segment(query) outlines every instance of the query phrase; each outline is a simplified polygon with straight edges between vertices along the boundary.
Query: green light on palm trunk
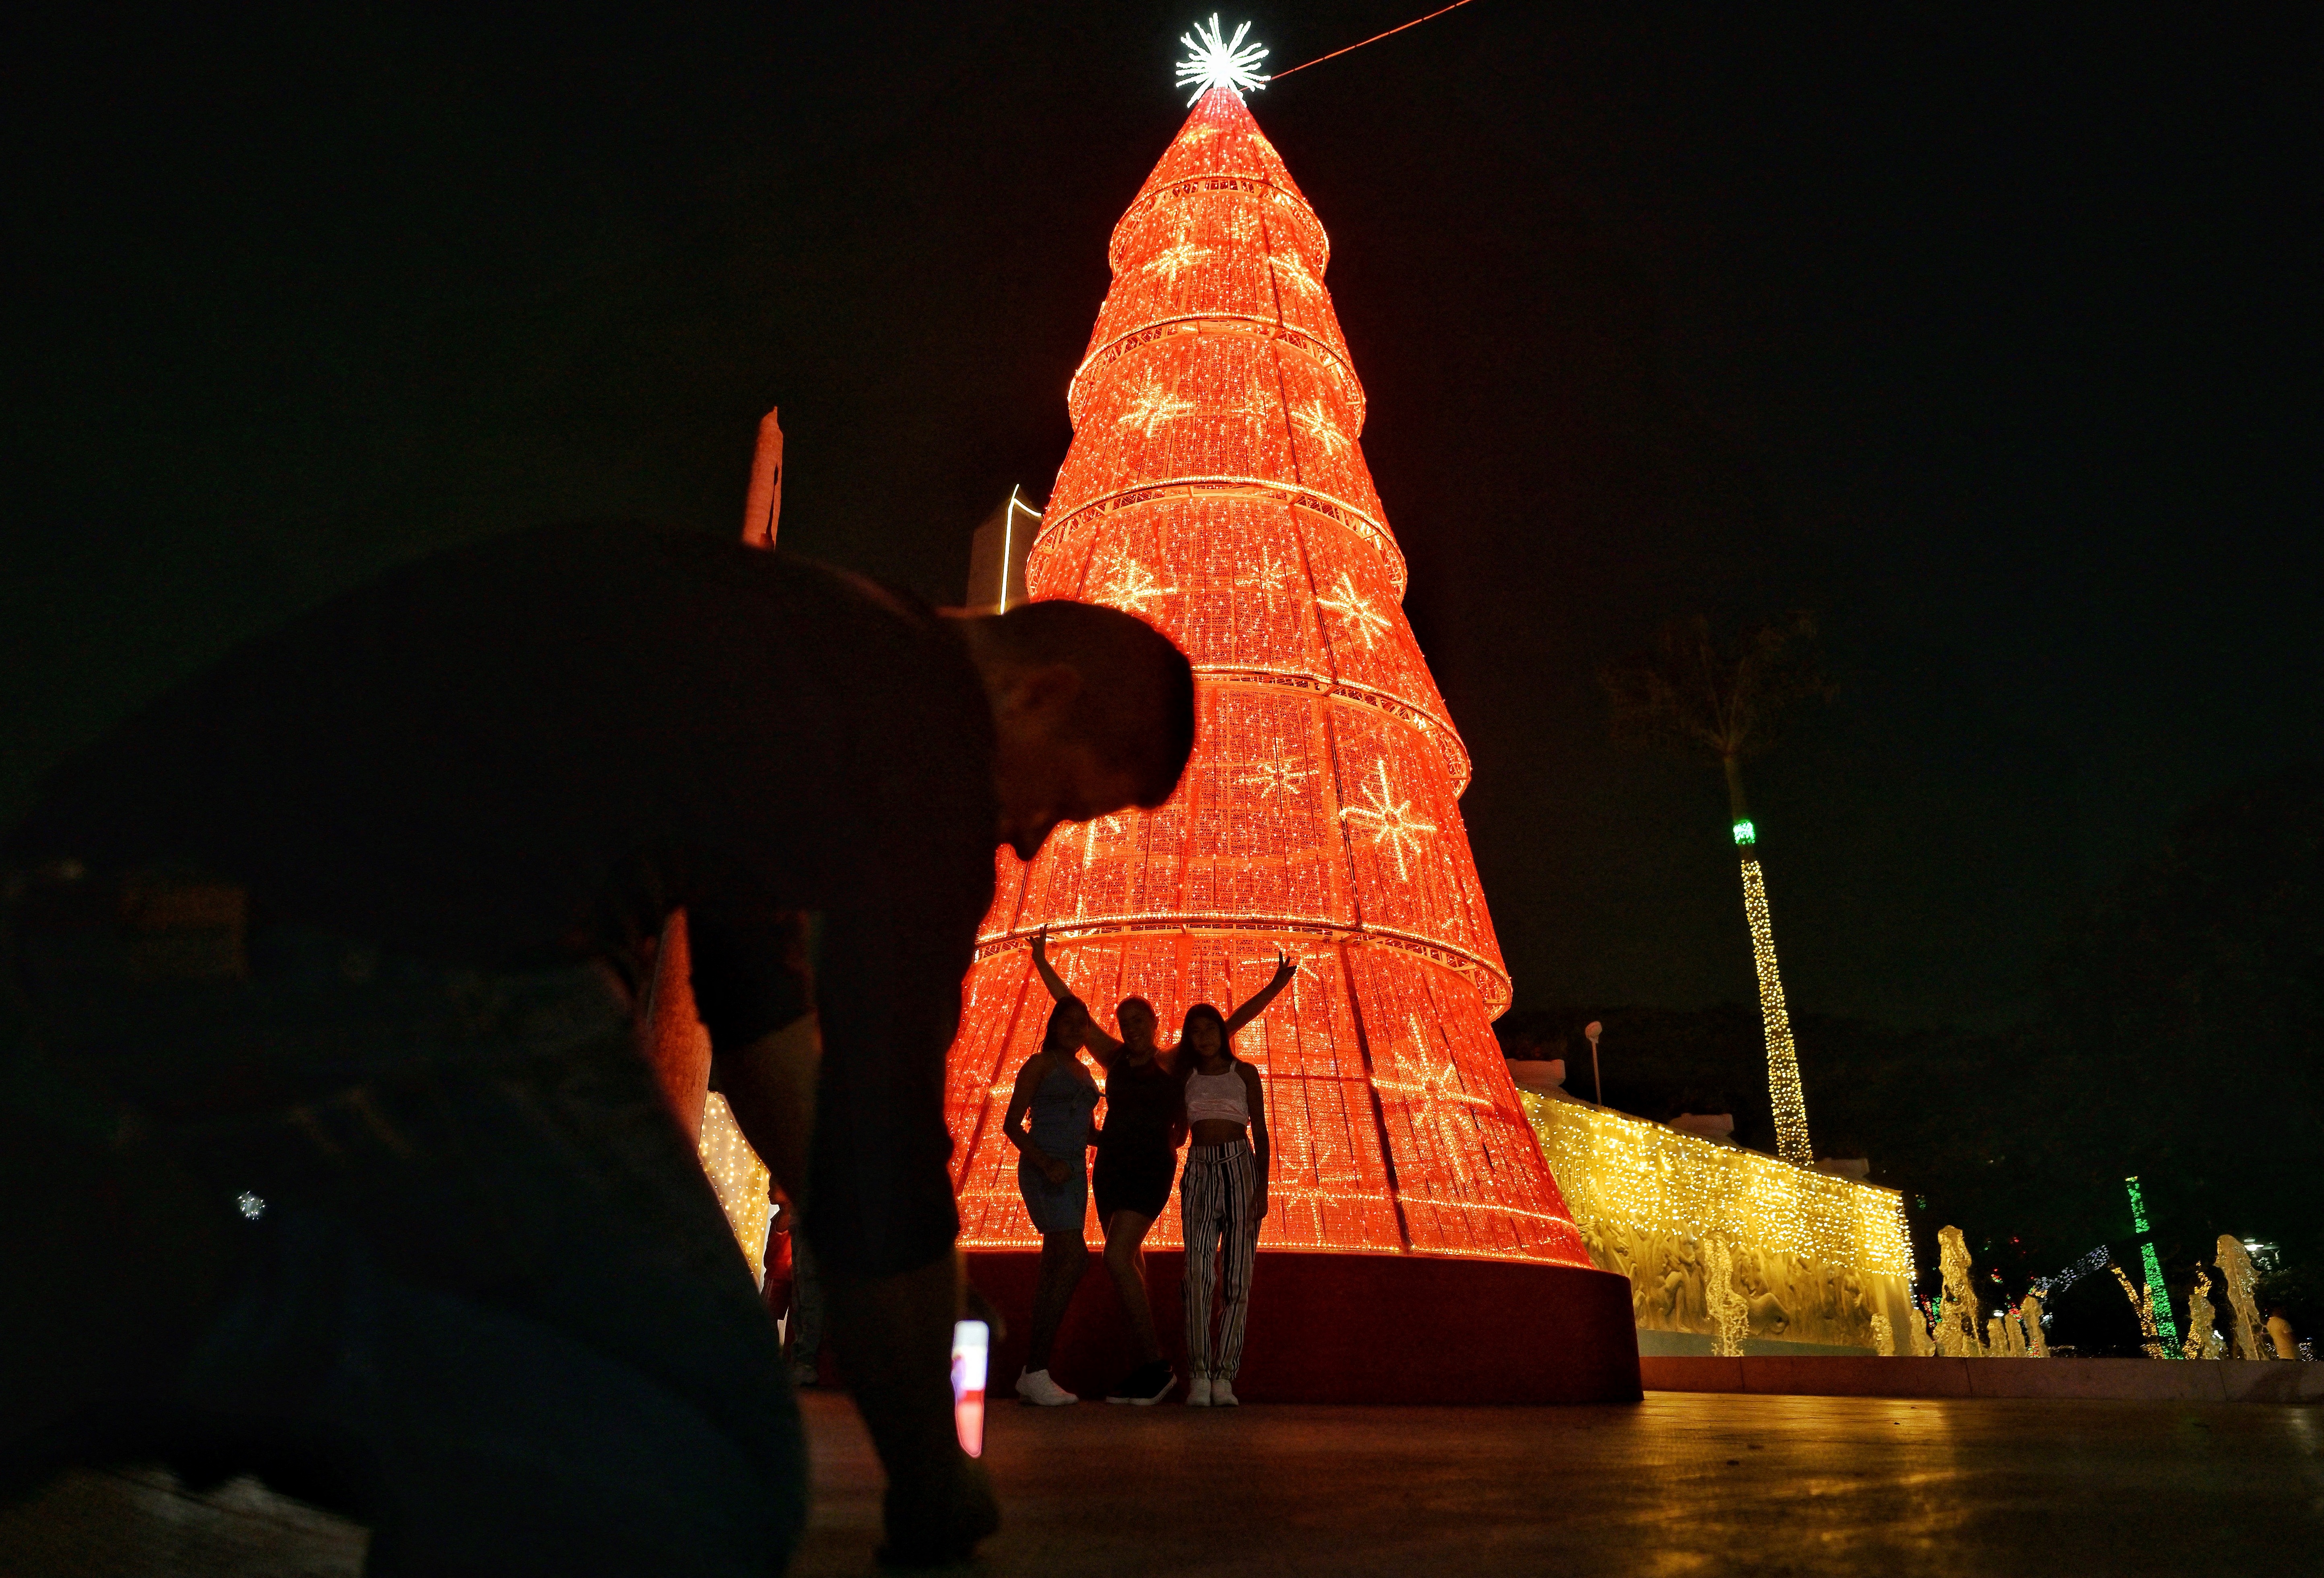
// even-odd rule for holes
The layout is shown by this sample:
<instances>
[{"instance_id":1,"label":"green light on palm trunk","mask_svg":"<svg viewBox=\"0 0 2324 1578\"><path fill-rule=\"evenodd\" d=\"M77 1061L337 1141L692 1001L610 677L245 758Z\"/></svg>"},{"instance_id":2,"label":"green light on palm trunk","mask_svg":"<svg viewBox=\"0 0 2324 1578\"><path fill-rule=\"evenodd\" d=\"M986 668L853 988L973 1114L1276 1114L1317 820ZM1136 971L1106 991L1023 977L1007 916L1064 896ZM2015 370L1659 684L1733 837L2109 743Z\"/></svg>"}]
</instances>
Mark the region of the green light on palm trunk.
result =
<instances>
[{"instance_id":1,"label":"green light on palm trunk","mask_svg":"<svg viewBox=\"0 0 2324 1578\"><path fill-rule=\"evenodd\" d=\"M2139 1245L2147 1291L2156 1333L2164 1343L2164 1353L2175 1356L2179 1351L2179 1333L2170 1308L2169 1297L2158 1254L2150 1238ZM2125 1179L2135 1232L2143 1236L2151 1232L2139 1179L2135 1176Z\"/></svg>"},{"instance_id":2,"label":"green light on palm trunk","mask_svg":"<svg viewBox=\"0 0 2324 1578\"><path fill-rule=\"evenodd\" d=\"M1739 845L1752 845L1756 841L1756 830L1753 822L1747 818L1735 821L1733 825L1734 841Z\"/></svg>"},{"instance_id":3,"label":"green light on palm trunk","mask_svg":"<svg viewBox=\"0 0 2324 1578\"><path fill-rule=\"evenodd\" d=\"M2180 1348L2180 1335L2175 1320L2170 1309L2169 1297L2157 1252L2151 1241L2141 1245L2144 1269L2157 1333L2164 1343L2166 1354L2176 1355Z\"/></svg>"}]
</instances>

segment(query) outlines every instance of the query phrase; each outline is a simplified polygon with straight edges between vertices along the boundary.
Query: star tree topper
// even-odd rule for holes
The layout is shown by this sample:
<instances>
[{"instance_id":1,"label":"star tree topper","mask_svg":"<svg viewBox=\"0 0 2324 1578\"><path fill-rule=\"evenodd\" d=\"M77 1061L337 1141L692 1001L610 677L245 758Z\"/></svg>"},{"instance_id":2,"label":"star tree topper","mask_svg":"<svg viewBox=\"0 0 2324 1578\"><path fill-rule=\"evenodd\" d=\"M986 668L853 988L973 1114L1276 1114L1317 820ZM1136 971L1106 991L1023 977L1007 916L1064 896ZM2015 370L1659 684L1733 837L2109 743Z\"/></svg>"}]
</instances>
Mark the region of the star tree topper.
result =
<instances>
[{"instance_id":1,"label":"star tree topper","mask_svg":"<svg viewBox=\"0 0 2324 1578\"><path fill-rule=\"evenodd\" d=\"M1190 54L1175 65L1179 86L1193 86L1190 106L1214 86L1236 89L1263 89L1268 78L1254 69L1269 51L1255 42L1246 45L1243 42L1251 25L1248 21L1239 24L1231 40L1225 38L1214 12L1207 27L1199 22L1180 40Z\"/></svg>"}]
</instances>

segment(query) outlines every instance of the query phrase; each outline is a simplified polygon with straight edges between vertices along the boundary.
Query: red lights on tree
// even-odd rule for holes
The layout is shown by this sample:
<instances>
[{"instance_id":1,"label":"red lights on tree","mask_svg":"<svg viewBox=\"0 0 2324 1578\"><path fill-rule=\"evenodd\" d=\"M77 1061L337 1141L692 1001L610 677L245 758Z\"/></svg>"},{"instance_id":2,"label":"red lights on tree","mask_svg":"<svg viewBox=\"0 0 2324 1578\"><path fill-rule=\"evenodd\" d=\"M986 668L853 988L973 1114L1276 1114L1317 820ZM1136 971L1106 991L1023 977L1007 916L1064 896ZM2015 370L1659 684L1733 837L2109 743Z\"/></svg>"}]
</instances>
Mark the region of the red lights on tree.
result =
<instances>
[{"instance_id":1,"label":"red lights on tree","mask_svg":"<svg viewBox=\"0 0 2324 1578\"><path fill-rule=\"evenodd\" d=\"M1406 568L1358 445L1365 403L1323 282L1329 247L1321 225L1233 88L1206 91L1112 235L1112 284L1067 400L1076 432L1026 570L1029 595L1104 602L1142 616L1181 644L1196 668L1199 717L1195 754L1168 805L1059 831L1029 865L1005 852L949 1066L948 1112L966 1245L1036 1249L1000 1123L1015 1069L1038 1046L1049 1001L1029 966L1028 937L1046 926L1058 970L1104 1020L1125 995L1147 997L1170 1028L1195 1001L1230 1006L1259 989L1282 947L1301 966L1296 983L1237 1042L1265 1079L1276 1152L1262 1249L1441 1254L1588 1266L1587 1254L1519 1108L1489 1025L1510 992L1457 806L1470 764L1400 607ZM1176 1213L1165 1213L1154 1241L1176 1244Z\"/></svg>"}]
</instances>

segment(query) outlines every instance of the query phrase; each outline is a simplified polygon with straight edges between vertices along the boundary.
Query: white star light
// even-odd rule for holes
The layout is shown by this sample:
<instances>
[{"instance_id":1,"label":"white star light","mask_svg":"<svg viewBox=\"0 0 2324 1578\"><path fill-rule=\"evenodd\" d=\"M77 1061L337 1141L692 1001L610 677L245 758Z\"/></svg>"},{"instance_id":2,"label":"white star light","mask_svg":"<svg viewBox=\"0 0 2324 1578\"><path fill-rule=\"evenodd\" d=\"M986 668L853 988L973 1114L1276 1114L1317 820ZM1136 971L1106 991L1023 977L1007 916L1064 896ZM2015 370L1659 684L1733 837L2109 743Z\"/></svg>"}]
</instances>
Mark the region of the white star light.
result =
<instances>
[{"instance_id":1,"label":"white star light","mask_svg":"<svg viewBox=\"0 0 2324 1578\"><path fill-rule=\"evenodd\" d=\"M1251 24L1247 21L1240 24L1230 40L1224 38L1215 12L1207 27L1198 22L1190 34L1182 34L1181 42L1190 54L1175 65L1179 86L1193 87L1190 106L1213 87L1224 87L1233 89L1263 89L1268 78L1253 69L1268 51L1258 43L1243 44Z\"/></svg>"},{"instance_id":2,"label":"white star light","mask_svg":"<svg viewBox=\"0 0 2324 1578\"><path fill-rule=\"evenodd\" d=\"M1094 819L1083 825L1084 838L1083 843L1082 870L1086 874L1100 852L1102 842L1109 842L1122 829L1122 820L1115 815Z\"/></svg>"},{"instance_id":3,"label":"white star light","mask_svg":"<svg viewBox=\"0 0 2324 1578\"><path fill-rule=\"evenodd\" d=\"M1158 254L1143 266L1143 272L1166 274L1167 283L1175 286L1180 273L1212 254L1212 249L1192 243L1183 231L1175 244Z\"/></svg>"},{"instance_id":4,"label":"white star light","mask_svg":"<svg viewBox=\"0 0 2324 1578\"><path fill-rule=\"evenodd\" d=\"M1386 843L1397 867L1400 881L1409 881L1407 854L1416 854L1422 844L1422 835L1436 831L1434 825L1410 816L1411 798L1395 799L1384 760L1378 762L1378 787L1366 783L1362 789L1370 806L1344 807L1341 814L1343 818L1360 818L1372 823L1372 842L1376 846Z\"/></svg>"},{"instance_id":5,"label":"white star light","mask_svg":"<svg viewBox=\"0 0 2324 1578\"><path fill-rule=\"evenodd\" d=\"M1193 403L1177 396L1150 374L1146 383L1132 392L1131 402L1116 422L1119 427L1141 429L1143 437L1151 439L1160 427L1195 409Z\"/></svg>"},{"instance_id":6,"label":"white star light","mask_svg":"<svg viewBox=\"0 0 2324 1578\"><path fill-rule=\"evenodd\" d=\"M1287 799L1296 795L1314 775L1312 768L1288 761L1275 761L1252 763L1238 780L1238 786L1254 789L1259 801L1268 801L1279 793Z\"/></svg>"},{"instance_id":7,"label":"white star light","mask_svg":"<svg viewBox=\"0 0 2324 1578\"><path fill-rule=\"evenodd\" d=\"M1318 606L1331 611L1347 623L1350 632L1365 651L1369 651L1378 635L1385 633L1391 628L1389 622L1356 587L1350 574L1342 571L1335 597L1316 599Z\"/></svg>"},{"instance_id":8,"label":"white star light","mask_svg":"<svg viewBox=\"0 0 2324 1578\"><path fill-rule=\"evenodd\" d=\"M1238 401L1217 408L1226 414L1241 419L1247 422L1269 422L1280 409L1278 401L1263 396L1255 390L1247 390Z\"/></svg>"},{"instance_id":9,"label":"white star light","mask_svg":"<svg viewBox=\"0 0 2324 1578\"><path fill-rule=\"evenodd\" d=\"M1149 568L1140 562L1130 560L1115 565L1107 581L1096 589L1097 601L1142 617L1148 614L1147 604L1159 600L1176 592L1176 587L1160 585Z\"/></svg>"},{"instance_id":10,"label":"white star light","mask_svg":"<svg viewBox=\"0 0 2324 1578\"><path fill-rule=\"evenodd\" d=\"M1336 459L1352 442L1333 420L1318 396L1305 406L1292 410L1289 414L1293 422L1323 448L1327 457Z\"/></svg>"},{"instance_id":11,"label":"white star light","mask_svg":"<svg viewBox=\"0 0 2324 1578\"><path fill-rule=\"evenodd\" d=\"M1409 1038L1398 1038L1391 1047L1397 1078L1374 1078L1375 1088L1405 1097L1410 1104L1406 1109L1416 1137L1433 1140L1439 1155L1433 1159L1439 1177L1431 1182L1452 1182L1451 1170L1466 1148L1463 1142L1475 1131L1478 1112L1490 1111L1490 1099L1469 1093L1449 1055L1440 1060L1429 1052L1427 1037L1416 1019L1408 1021Z\"/></svg>"},{"instance_id":12,"label":"white star light","mask_svg":"<svg viewBox=\"0 0 2324 1578\"><path fill-rule=\"evenodd\" d=\"M1321 283L1296 255L1269 254L1266 260L1268 266L1280 272L1292 283L1303 291L1312 294L1321 290Z\"/></svg>"},{"instance_id":13,"label":"white star light","mask_svg":"<svg viewBox=\"0 0 2324 1578\"><path fill-rule=\"evenodd\" d=\"M1276 556L1270 548L1262 547L1257 558L1247 561L1243 569L1233 580L1232 585L1239 589L1252 590L1272 595L1282 590L1292 568Z\"/></svg>"}]
</instances>

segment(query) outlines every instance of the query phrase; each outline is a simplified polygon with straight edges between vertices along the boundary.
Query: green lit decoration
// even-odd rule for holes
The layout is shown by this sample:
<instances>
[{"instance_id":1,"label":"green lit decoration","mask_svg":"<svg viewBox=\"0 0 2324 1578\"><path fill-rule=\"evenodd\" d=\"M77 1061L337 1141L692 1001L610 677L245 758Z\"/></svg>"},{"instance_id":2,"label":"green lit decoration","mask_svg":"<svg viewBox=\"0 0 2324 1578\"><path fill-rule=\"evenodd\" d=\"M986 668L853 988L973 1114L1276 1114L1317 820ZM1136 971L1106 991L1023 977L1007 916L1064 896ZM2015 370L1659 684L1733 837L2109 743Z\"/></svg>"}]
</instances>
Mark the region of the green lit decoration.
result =
<instances>
[{"instance_id":1,"label":"green lit decoration","mask_svg":"<svg viewBox=\"0 0 2324 1578\"><path fill-rule=\"evenodd\" d=\"M1747 817L1734 821L1732 830L1736 844L1739 845L1750 845L1756 842L1756 831L1753 822Z\"/></svg>"},{"instance_id":2,"label":"green lit decoration","mask_svg":"<svg viewBox=\"0 0 2324 1578\"><path fill-rule=\"evenodd\" d=\"M2126 1178L2135 1232L2141 1236L2141 1260L2156 1332L2167 1354L2176 1354L2180 1350L2180 1338L2175 1320L2171 1312L2168 1295L2157 1251L2153 1243L2138 1177L2135 1176Z\"/></svg>"}]
</instances>

